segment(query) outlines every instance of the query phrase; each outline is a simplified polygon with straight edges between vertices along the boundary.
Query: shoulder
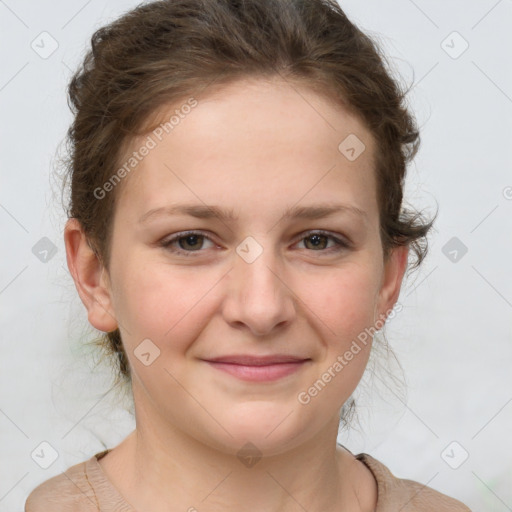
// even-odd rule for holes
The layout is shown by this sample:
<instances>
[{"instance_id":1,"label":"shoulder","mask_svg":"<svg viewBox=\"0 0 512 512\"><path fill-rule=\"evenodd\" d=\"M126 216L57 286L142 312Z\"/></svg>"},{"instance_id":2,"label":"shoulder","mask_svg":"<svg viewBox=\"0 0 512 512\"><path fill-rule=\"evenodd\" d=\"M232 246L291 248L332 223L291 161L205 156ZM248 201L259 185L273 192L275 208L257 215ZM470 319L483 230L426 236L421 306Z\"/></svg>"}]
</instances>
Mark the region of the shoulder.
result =
<instances>
[{"instance_id":1,"label":"shoulder","mask_svg":"<svg viewBox=\"0 0 512 512\"><path fill-rule=\"evenodd\" d=\"M422 484L414 481L395 477L385 465L367 454L363 453L356 455L356 458L365 464L373 473L377 482L378 490L377 512L397 511L399 506L402 512L424 512L435 510L438 512L472 512L469 508L461 502Z\"/></svg>"},{"instance_id":2,"label":"shoulder","mask_svg":"<svg viewBox=\"0 0 512 512\"><path fill-rule=\"evenodd\" d=\"M97 512L96 502L94 492L89 484L85 470L87 461L75 465L71 467L64 472L45 481L32 490L25 503L25 512L67 512L71 510L74 512Z\"/></svg>"}]
</instances>

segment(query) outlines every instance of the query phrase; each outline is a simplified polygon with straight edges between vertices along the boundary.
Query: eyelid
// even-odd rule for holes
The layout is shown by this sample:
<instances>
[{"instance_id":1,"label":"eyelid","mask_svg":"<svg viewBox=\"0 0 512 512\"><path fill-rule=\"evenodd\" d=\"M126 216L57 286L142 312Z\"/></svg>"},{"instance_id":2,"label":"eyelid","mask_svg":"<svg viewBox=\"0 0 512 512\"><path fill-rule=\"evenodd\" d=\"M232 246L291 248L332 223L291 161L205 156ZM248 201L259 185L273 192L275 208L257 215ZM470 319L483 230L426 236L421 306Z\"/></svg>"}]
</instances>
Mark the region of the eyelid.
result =
<instances>
[{"instance_id":1,"label":"eyelid","mask_svg":"<svg viewBox=\"0 0 512 512\"><path fill-rule=\"evenodd\" d=\"M322 249L317 251L312 250L308 250L308 252L315 253L315 252L327 254L338 252L352 248L352 244L345 236L325 230L319 229L311 229L300 233L295 239L294 245L308 237L317 234L324 236L333 240L337 246L326 249ZM217 245L211 236L200 230L186 230L188 231L179 232L173 235L169 238L165 238L158 244L172 253L179 255L191 256L195 256L195 252L199 254L205 250L190 251L186 251L182 249L171 249L170 246L182 238L193 235L198 235L203 237L213 243Z\"/></svg>"},{"instance_id":2,"label":"eyelid","mask_svg":"<svg viewBox=\"0 0 512 512\"><path fill-rule=\"evenodd\" d=\"M352 244L346 236L326 230L320 229L311 229L303 232L299 234L299 237L297 241L299 241L310 236L314 234L318 234L323 235L332 239L338 242L342 245L348 248L352 246ZM318 252L324 252L323 250Z\"/></svg>"},{"instance_id":3,"label":"eyelid","mask_svg":"<svg viewBox=\"0 0 512 512\"><path fill-rule=\"evenodd\" d=\"M203 236L203 237L211 242L216 245L214 241L211 236L200 230L186 230L188 231L179 232L175 234L168 238L165 238L158 243L162 247L170 252L178 255L193 256L195 252L199 253L204 252L204 250L192 251L186 251L182 249L172 249L171 244L175 243L180 239L188 236L195 235Z\"/></svg>"}]
</instances>

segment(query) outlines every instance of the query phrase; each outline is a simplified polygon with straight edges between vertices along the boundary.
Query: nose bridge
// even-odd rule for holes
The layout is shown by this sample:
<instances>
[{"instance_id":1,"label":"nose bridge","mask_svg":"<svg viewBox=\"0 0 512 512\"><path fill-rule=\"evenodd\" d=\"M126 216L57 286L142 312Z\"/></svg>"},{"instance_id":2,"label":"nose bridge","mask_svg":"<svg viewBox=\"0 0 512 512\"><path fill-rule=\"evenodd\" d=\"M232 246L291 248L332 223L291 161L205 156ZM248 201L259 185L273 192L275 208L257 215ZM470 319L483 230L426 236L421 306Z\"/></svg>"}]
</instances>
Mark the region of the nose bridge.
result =
<instances>
[{"instance_id":1,"label":"nose bridge","mask_svg":"<svg viewBox=\"0 0 512 512\"><path fill-rule=\"evenodd\" d=\"M268 299L275 297L278 292L279 284L283 284L280 279L277 261L273 249L268 247L252 261L248 261L242 257L238 257L237 266L240 270L240 285L243 296L248 297L264 295Z\"/></svg>"},{"instance_id":2,"label":"nose bridge","mask_svg":"<svg viewBox=\"0 0 512 512\"><path fill-rule=\"evenodd\" d=\"M276 326L290 320L294 314L293 295L284 283L283 267L270 242L271 236L256 238L248 237L240 243L236 250L235 260L225 313L228 321L247 325L256 334L262 335L269 332Z\"/></svg>"}]
</instances>

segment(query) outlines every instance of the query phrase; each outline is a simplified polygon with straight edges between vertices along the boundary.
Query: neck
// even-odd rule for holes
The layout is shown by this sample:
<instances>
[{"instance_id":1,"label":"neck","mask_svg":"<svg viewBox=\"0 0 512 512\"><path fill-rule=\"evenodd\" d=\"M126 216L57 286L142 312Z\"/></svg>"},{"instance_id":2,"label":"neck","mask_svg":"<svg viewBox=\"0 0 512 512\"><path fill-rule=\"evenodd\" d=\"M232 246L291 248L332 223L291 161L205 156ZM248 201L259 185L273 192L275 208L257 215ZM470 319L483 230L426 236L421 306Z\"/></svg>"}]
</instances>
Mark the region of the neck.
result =
<instances>
[{"instance_id":1,"label":"neck","mask_svg":"<svg viewBox=\"0 0 512 512\"><path fill-rule=\"evenodd\" d=\"M338 415L334 416L329 424L312 439L277 455L252 459L223 451L203 443L179 429L171 429L161 416L153 415L149 418L143 411L137 410L137 429L100 462L107 476L136 510L149 510L153 512L198 511L223 512L242 509L263 510L270 512L295 512L301 509L310 512L361 511L372 510L366 497L361 497L368 489L368 474L348 451L336 444L338 428Z\"/></svg>"}]
</instances>

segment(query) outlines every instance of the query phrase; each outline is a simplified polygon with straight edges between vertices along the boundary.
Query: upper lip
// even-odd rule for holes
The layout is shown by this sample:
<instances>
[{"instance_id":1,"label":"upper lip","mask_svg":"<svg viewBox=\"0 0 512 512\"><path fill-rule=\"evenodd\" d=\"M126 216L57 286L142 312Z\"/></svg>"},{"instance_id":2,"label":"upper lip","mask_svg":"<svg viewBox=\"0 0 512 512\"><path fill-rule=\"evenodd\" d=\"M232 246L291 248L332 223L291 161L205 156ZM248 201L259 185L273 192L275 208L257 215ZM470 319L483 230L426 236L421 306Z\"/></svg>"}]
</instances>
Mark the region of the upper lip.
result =
<instances>
[{"instance_id":1,"label":"upper lip","mask_svg":"<svg viewBox=\"0 0 512 512\"><path fill-rule=\"evenodd\" d=\"M260 366L283 363L295 363L304 361L310 358L306 358L283 354L279 354L262 356L257 356L245 354L236 354L234 355L229 355L206 359L204 360L211 362L216 362L236 364L250 366Z\"/></svg>"}]
</instances>

